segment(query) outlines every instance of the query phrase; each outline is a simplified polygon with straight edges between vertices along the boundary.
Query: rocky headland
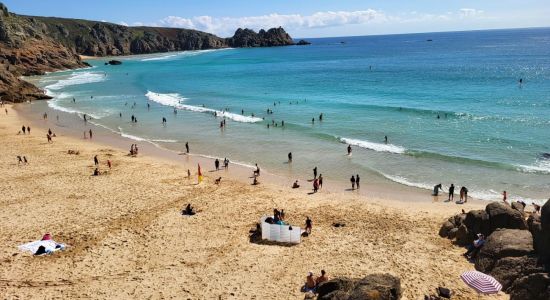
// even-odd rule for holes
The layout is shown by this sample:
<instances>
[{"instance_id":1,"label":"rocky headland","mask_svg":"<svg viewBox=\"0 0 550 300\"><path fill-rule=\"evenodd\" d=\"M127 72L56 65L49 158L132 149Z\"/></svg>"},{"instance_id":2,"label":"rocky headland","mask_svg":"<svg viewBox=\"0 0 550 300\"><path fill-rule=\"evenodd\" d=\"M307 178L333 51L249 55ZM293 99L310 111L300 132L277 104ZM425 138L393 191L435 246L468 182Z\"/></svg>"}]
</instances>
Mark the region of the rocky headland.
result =
<instances>
[{"instance_id":1,"label":"rocky headland","mask_svg":"<svg viewBox=\"0 0 550 300\"><path fill-rule=\"evenodd\" d=\"M233 37L221 38L211 34L195 30L174 28L146 27L131 27L104 22L48 17L23 16L9 12L6 6L0 3L0 95L3 100L15 102L50 98L43 91L20 78L22 76L38 75L53 71L79 68L89 66L86 62L82 61L79 55L94 56L117 56L175 51L249 47L265 47L295 45L293 39L280 27L267 30L261 30L257 33L249 29L237 29Z\"/></svg>"}]
</instances>

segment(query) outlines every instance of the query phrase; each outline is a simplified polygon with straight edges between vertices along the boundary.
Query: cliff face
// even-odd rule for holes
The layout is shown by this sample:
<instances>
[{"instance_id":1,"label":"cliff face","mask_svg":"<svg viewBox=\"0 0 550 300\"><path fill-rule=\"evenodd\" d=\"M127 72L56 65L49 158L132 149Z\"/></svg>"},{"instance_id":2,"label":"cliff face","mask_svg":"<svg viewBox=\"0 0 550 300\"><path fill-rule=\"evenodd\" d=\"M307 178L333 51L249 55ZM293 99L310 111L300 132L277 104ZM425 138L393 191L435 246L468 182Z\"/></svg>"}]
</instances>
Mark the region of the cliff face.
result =
<instances>
[{"instance_id":1,"label":"cliff face","mask_svg":"<svg viewBox=\"0 0 550 300\"><path fill-rule=\"evenodd\" d=\"M129 27L110 23L82 20L42 17L23 16L11 13L0 2L0 95L3 100L18 102L26 100L47 99L41 90L20 79L20 76L44 74L46 72L84 67L89 65L80 59L79 55L100 56L112 56L177 51L211 49L230 47L263 47L293 45L293 39L281 28L272 28L267 31L262 30L258 33L248 29L238 29L233 37L224 39L211 34L194 30L171 28L145 27Z\"/></svg>"}]
</instances>

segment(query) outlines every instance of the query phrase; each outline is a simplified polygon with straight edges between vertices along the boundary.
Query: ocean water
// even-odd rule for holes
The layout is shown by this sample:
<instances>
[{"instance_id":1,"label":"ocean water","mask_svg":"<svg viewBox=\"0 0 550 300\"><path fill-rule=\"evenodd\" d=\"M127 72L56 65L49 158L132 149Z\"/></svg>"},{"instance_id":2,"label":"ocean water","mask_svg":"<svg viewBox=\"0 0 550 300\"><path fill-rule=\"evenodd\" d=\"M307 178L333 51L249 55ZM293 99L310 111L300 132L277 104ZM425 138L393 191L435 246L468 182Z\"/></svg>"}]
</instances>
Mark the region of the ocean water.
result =
<instances>
[{"instance_id":1,"label":"ocean water","mask_svg":"<svg viewBox=\"0 0 550 300\"><path fill-rule=\"evenodd\" d=\"M502 190L507 190L512 199L538 200L547 199L550 194L550 57L550 28L463 32L310 39L313 45L269 48L196 51L125 57L121 66L105 66L103 59L89 61L94 68L54 73L40 77L39 82L54 98L47 103L51 108L93 117L93 122L124 136L174 150L182 150L187 140L193 152L251 165L258 163L270 172L292 176L311 176L311 169L316 165L325 178L346 182L352 174L362 174L364 184L389 180L402 184L429 189L441 181L445 188L451 183L468 187L472 196L484 199L500 199ZM347 143L353 146L353 156L346 156ZM288 151L293 153L293 164L286 163ZM226 118L226 129L220 130L220 122ZM130 122L131 114L138 119L137 123ZM163 117L167 118L166 127L160 123Z\"/></svg>"}]
</instances>

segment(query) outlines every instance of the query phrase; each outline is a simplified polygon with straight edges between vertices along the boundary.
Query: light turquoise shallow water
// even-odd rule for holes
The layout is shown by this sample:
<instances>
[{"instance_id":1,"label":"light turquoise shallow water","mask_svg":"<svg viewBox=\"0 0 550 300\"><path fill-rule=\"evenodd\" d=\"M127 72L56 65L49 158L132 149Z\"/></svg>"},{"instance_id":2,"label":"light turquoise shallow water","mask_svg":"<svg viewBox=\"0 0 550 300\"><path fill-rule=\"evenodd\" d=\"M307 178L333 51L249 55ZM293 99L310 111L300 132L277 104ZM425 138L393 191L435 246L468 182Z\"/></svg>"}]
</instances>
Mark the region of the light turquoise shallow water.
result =
<instances>
[{"instance_id":1,"label":"light turquoise shallow water","mask_svg":"<svg viewBox=\"0 0 550 300\"><path fill-rule=\"evenodd\" d=\"M514 198L546 200L550 193L550 153L550 127L550 29L511 30L312 39L313 45L272 48L240 49L171 53L123 58L122 66L105 66L102 60L93 60L91 69L53 73L42 77L39 84L56 97L47 104L53 108L93 116L93 121L123 135L153 142L170 149L181 150L188 140L193 152L222 157L252 165L257 162L272 172L293 175L309 175L315 165L326 178L346 181L353 173L366 174L364 182L385 178L407 185L430 188L436 183L466 185L474 197L498 200L505 189ZM214 117L212 111L228 109L226 130L219 130L220 117ZM353 144L353 157L346 157L346 143ZM295 158L291 166L285 163L290 150ZM129 122L132 114L138 118L138 123ZM167 117L167 127L161 124L162 117ZM279 123L277 127L266 128L273 122ZM322 123L317 119L321 112L324 117ZM389 144L384 144L384 136L388 136Z\"/></svg>"}]
</instances>

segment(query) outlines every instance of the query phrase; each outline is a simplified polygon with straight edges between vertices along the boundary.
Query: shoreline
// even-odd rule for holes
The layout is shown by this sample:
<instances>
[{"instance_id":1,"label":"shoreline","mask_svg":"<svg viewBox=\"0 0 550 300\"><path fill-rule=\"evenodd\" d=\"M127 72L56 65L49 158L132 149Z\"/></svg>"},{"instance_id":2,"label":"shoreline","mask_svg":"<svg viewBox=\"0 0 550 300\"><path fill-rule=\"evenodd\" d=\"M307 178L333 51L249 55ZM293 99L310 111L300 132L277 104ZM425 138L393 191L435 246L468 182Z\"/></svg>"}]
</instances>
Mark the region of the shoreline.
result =
<instances>
[{"instance_id":1,"label":"shoreline","mask_svg":"<svg viewBox=\"0 0 550 300\"><path fill-rule=\"evenodd\" d=\"M53 116L53 112L60 116L61 122L44 123L40 114L30 111L30 107L22 107L29 104L22 103L13 108L23 117L34 126L39 126L47 130L44 124L50 124L65 135L78 139L82 139L83 131L93 128L94 136L94 143L98 142L124 151L129 149L131 144L138 144L141 153L173 163L182 164L192 172L197 168L199 162L202 168L207 171L207 175L226 177L248 184L252 183L252 176L253 166L242 163L232 163L229 156L231 173L225 172L222 167L219 172L212 172L215 158L199 153L192 152L188 155L165 148L156 143L148 141L139 141L122 135L101 125L96 124L91 120L85 124L77 114L58 110L50 107L46 103L48 115ZM323 189L318 193L333 194L358 194L366 200L373 198L381 199L387 201L399 201L407 203L425 202L430 203L440 202L456 206L458 210L466 205L445 201L448 193L442 193L437 197L432 197L430 191L422 188L400 184L384 178L385 182L372 184L368 182L362 182L362 187L358 190L351 191L348 185L336 180L326 180ZM300 186L299 190L308 193L313 190L312 186L313 178L292 178L266 170L260 165L262 173L259 179L262 185L269 184L279 188L291 189L294 180L299 180ZM477 199L469 196L468 203L473 203L477 205L485 205L493 201ZM224 157L219 157L222 162ZM459 196L455 193L456 200ZM194 145L190 145L191 150Z\"/></svg>"},{"instance_id":2,"label":"shoreline","mask_svg":"<svg viewBox=\"0 0 550 300\"><path fill-rule=\"evenodd\" d=\"M359 279L368 274L388 272L401 278L404 299L416 299L440 286L452 288L456 299L477 299L477 294L461 282L459 274L474 267L461 256L463 249L438 236L441 221L461 210L481 208L483 203L470 203L458 207L426 201L410 202L365 197L352 193L318 193L313 195L268 183L254 186L230 178L217 185L213 182L215 175L205 170L205 181L197 186L195 171L191 180L185 179L185 164L176 164L168 157L163 158L140 152L137 157L129 157L126 152L101 141L102 132L92 141L73 137L58 130L53 143L46 143L47 122L39 126L40 120L33 120L31 135L15 135L22 124L29 125L29 119L9 107L9 114L0 116L0 140L6 149L0 161L5 167L0 172L8 185L0 202L0 226L6 229L0 240L5 246L0 251L4 267L0 273L0 290L2 294L28 298L36 294L37 286L44 297L96 298L107 299L120 298L129 299L137 296L202 299L264 299L275 293L284 299L302 299L300 288L308 270L326 269L331 277L345 276ZM267 214L274 208L284 208L291 224L300 226L307 215L313 219L313 233L297 245L287 247L254 243L246 236L263 214ZM51 232L55 240L68 245L68 249L46 257L36 257L18 252L16 246L40 237L44 232ZM191 202L199 213L191 218L179 216L179 209ZM92 157L99 154L101 177L90 176L94 168ZM27 155L29 165L17 165L16 155ZM482 299L508 299L506 295L499 293ZM80 155L67 155L67 149L80 150ZM113 160L113 169L107 169L105 159ZM345 223L346 227L334 228L333 222Z\"/></svg>"}]
</instances>

